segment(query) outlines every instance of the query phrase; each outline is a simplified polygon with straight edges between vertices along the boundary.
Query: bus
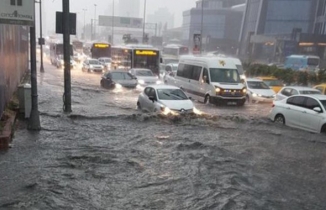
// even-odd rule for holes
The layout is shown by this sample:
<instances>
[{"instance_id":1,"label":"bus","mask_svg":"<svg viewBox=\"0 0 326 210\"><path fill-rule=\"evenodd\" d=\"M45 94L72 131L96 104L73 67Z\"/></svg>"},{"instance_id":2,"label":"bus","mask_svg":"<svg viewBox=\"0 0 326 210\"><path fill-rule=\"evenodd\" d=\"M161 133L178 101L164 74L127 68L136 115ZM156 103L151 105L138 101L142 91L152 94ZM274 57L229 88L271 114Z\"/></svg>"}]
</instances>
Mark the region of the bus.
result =
<instances>
[{"instance_id":1,"label":"bus","mask_svg":"<svg viewBox=\"0 0 326 210\"><path fill-rule=\"evenodd\" d=\"M289 55L291 56L287 56L284 64L284 68L289 68L294 70L313 71L318 71L319 69L320 59L318 56L310 55Z\"/></svg>"},{"instance_id":2,"label":"bus","mask_svg":"<svg viewBox=\"0 0 326 210\"><path fill-rule=\"evenodd\" d=\"M180 56L189 54L189 48L185 46L176 44L169 44L163 47L163 55L165 56L169 56L173 57L172 56L178 59L179 59Z\"/></svg>"},{"instance_id":3,"label":"bus","mask_svg":"<svg viewBox=\"0 0 326 210\"><path fill-rule=\"evenodd\" d=\"M97 59L101 57L111 57L111 45L108 43L100 42L102 43L93 43L90 50L91 56L92 58Z\"/></svg>"},{"instance_id":4,"label":"bus","mask_svg":"<svg viewBox=\"0 0 326 210\"><path fill-rule=\"evenodd\" d=\"M111 65L111 69L123 68L128 70L134 68L146 68L152 70L152 72L158 76L159 76L160 58L160 51L156 48L150 45L124 45L122 46L113 46L112 49Z\"/></svg>"},{"instance_id":5,"label":"bus","mask_svg":"<svg viewBox=\"0 0 326 210\"><path fill-rule=\"evenodd\" d=\"M52 65L56 65L56 61L59 56L59 55L63 55L64 50L63 43L51 43L50 46L50 61ZM74 45L70 44L70 56L73 56L73 46Z\"/></svg>"}]
</instances>

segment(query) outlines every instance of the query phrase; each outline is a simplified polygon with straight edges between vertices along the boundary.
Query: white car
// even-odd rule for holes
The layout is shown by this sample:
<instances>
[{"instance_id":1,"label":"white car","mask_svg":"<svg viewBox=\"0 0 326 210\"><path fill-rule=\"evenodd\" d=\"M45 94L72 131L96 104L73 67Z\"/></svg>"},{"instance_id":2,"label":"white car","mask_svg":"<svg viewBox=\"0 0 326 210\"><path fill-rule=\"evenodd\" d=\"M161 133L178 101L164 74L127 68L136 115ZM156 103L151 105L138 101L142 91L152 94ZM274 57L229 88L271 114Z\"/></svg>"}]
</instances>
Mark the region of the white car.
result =
<instances>
[{"instance_id":1,"label":"white car","mask_svg":"<svg viewBox=\"0 0 326 210\"><path fill-rule=\"evenodd\" d=\"M275 98L276 93L269 87L266 83L259 79L255 79L249 78L245 80L245 82L247 89L247 93L246 98L248 102L272 102Z\"/></svg>"},{"instance_id":2,"label":"white car","mask_svg":"<svg viewBox=\"0 0 326 210\"><path fill-rule=\"evenodd\" d=\"M190 113L194 112L194 107L193 103L189 98L180 88L172 86L166 85L152 85L146 87L143 92L139 95L137 105L138 109L145 111L152 112L160 112L167 113L171 112L180 113Z\"/></svg>"},{"instance_id":3,"label":"white car","mask_svg":"<svg viewBox=\"0 0 326 210\"><path fill-rule=\"evenodd\" d=\"M326 133L326 95L297 95L278 101L274 101L273 107L270 113L269 117L272 121L283 124L288 126L305 130L318 133Z\"/></svg>"},{"instance_id":4,"label":"white car","mask_svg":"<svg viewBox=\"0 0 326 210\"><path fill-rule=\"evenodd\" d=\"M102 73L104 69L104 66L96 59L88 59L86 60L85 60L83 64L82 71L93 72Z\"/></svg>"},{"instance_id":5,"label":"white car","mask_svg":"<svg viewBox=\"0 0 326 210\"><path fill-rule=\"evenodd\" d=\"M155 75L153 73L150 69L146 69L136 68L135 69L131 69L129 72L137 78L138 82L139 85L144 86L156 84L162 84L162 83L159 78Z\"/></svg>"},{"instance_id":6,"label":"white car","mask_svg":"<svg viewBox=\"0 0 326 210\"><path fill-rule=\"evenodd\" d=\"M276 100L282 100L291 96L296 95L313 95L320 94L322 93L318 90L313 88L306 87L294 86L285 86L287 87L283 87L276 95Z\"/></svg>"},{"instance_id":7,"label":"white car","mask_svg":"<svg viewBox=\"0 0 326 210\"><path fill-rule=\"evenodd\" d=\"M101 57L97 59L99 60L98 61L103 65L106 70L110 70L111 68L111 60L112 62L111 58L107 57Z\"/></svg>"}]
</instances>

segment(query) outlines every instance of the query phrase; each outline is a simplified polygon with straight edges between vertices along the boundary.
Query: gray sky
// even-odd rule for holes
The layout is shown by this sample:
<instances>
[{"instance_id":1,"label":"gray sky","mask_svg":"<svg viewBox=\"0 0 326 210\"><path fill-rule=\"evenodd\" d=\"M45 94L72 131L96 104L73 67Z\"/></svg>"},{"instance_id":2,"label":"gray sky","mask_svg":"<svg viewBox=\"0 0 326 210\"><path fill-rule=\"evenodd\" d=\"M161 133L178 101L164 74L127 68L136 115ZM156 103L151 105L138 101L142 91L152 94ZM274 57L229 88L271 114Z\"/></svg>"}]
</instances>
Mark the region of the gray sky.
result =
<instances>
[{"instance_id":1,"label":"gray sky","mask_svg":"<svg viewBox=\"0 0 326 210\"><path fill-rule=\"evenodd\" d=\"M83 10L85 8L87 9L86 16L86 22L89 23L91 18L94 18L94 4L97 4L96 10L97 15L105 15L105 11L108 9L112 2L112 0L70 0L70 11L77 13L77 21L83 22L84 17ZM153 13L157 9L161 7L167 7L171 13L175 14L175 26L181 26L182 22L182 12L195 6L195 2L198 0L147 0L147 14ZM43 0L44 10L43 15L45 16L43 19L46 31L54 30L55 24L55 11L62 11L62 0ZM115 0L116 3L120 0ZM145 0L141 0L141 3Z\"/></svg>"}]
</instances>

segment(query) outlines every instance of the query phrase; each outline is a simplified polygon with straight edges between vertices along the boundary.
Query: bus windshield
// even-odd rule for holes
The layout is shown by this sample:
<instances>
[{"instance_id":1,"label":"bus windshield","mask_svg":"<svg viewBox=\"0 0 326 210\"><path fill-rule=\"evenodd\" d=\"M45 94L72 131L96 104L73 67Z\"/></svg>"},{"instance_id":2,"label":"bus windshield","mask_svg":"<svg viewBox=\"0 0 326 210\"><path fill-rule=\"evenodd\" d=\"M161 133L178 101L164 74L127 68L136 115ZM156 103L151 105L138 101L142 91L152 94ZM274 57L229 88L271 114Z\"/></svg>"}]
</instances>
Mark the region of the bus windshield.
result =
<instances>
[{"instance_id":1,"label":"bus windshield","mask_svg":"<svg viewBox=\"0 0 326 210\"><path fill-rule=\"evenodd\" d=\"M104 57L111 57L111 48L109 44L99 43L95 43L92 45L91 52L91 57L94 58L99 59L97 58Z\"/></svg>"},{"instance_id":2,"label":"bus windshield","mask_svg":"<svg viewBox=\"0 0 326 210\"><path fill-rule=\"evenodd\" d=\"M216 82L233 83L240 83L240 79L239 74L237 69L226 69L210 68L210 76L211 82Z\"/></svg>"},{"instance_id":3,"label":"bus windshield","mask_svg":"<svg viewBox=\"0 0 326 210\"><path fill-rule=\"evenodd\" d=\"M149 53L148 54L142 53L136 53L140 51L136 50L134 50L133 68L146 68L152 70L153 73L158 75L159 73L159 53L156 51L151 50L151 51L148 52L153 52L153 54ZM143 51L141 52L145 52L147 51Z\"/></svg>"}]
</instances>

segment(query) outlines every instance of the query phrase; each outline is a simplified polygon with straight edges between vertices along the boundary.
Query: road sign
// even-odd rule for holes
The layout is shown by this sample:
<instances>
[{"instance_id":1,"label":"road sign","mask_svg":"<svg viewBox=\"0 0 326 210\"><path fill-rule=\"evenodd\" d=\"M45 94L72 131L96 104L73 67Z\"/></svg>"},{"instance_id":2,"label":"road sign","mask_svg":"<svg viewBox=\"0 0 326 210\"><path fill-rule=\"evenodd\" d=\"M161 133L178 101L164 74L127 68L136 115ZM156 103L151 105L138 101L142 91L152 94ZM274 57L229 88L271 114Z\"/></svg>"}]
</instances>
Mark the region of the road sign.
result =
<instances>
[{"instance_id":1,"label":"road sign","mask_svg":"<svg viewBox=\"0 0 326 210\"><path fill-rule=\"evenodd\" d=\"M63 13L61 12L56 12L56 33L61 34L63 34ZM69 25L70 31L70 35L76 35L76 13L70 13L69 16L70 20Z\"/></svg>"},{"instance_id":2,"label":"road sign","mask_svg":"<svg viewBox=\"0 0 326 210\"><path fill-rule=\"evenodd\" d=\"M35 0L1 0L0 3L0 24L4 24L19 25L33 26L34 25L35 17Z\"/></svg>"},{"instance_id":3,"label":"road sign","mask_svg":"<svg viewBox=\"0 0 326 210\"><path fill-rule=\"evenodd\" d=\"M112 26L113 22L114 23L114 27L131 28L142 28L143 26L143 19L141 18L120 17L115 16L113 21L113 19L112 16L101 16L100 14L99 19L99 26L113 27Z\"/></svg>"}]
</instances>

